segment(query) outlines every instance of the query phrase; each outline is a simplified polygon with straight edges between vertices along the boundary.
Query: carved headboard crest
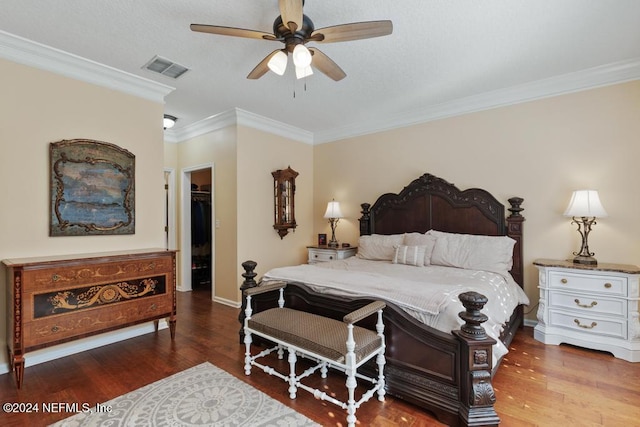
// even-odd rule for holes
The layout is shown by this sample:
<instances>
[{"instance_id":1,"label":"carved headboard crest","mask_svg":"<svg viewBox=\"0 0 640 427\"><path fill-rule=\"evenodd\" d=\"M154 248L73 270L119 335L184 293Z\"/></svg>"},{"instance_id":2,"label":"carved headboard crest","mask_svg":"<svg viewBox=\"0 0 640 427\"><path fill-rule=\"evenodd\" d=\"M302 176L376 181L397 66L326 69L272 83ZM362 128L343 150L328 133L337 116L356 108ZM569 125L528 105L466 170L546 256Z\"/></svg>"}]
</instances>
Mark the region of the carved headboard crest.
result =
<instances>
[{"instance_id":1,"label":"carved headboard crest","mask_svg":"<svg viewBox=\"0 0 640 427\"><path fill-rule=\"evenodd\" d=\"M401 193L387 193L380 196L373 205L362 203L362 216L360 220L360 235L381 234L399 234L409 232L425 232L431 229L447 232L496 236L507 235L515 239L513 276L522 285L522 247L521 242L523 217L520 213L523 199L518 197L509 198L511 216L505 218L505 206L486 190L475 188L460 190L454 185L441 178L425 173L402 189Z\"/></svg>"}]
</instances>

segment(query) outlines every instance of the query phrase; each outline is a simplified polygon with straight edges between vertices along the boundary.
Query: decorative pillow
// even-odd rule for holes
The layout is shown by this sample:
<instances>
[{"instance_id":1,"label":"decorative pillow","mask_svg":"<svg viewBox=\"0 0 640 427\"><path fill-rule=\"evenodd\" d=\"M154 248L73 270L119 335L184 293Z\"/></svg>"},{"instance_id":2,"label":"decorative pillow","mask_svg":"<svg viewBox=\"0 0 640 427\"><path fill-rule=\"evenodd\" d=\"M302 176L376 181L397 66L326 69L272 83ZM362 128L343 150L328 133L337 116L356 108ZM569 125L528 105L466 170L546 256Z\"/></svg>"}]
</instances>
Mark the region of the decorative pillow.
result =
<instances>
[{"instance_id":1,"label":"decorative pillow","mask_svg":"<svg viewBox=\"0 0 640 427\"><path fill-rule=\"evenodd\" d=\"M412 232L414 233L406 233L404 236L404 240L403 244L407 246L425 246L425 254L424 265L427 266L431 264L431 258L434 247L435 246L436 238L430 234L424 233Z\"/></svg>"},{"instance_id":2,"label":"decorative pillow","mask_svg":"<svg viewBox=\"0 0 640 427\"><path fill-rule=\"evenodd\" d=\"M395 254L395 246L402 245L404 238L404 234L388 235L382 235L375 234L371 235L366 235L359 238L358 250L357 257L370 260L383 260L392 261Z\"/></svg>"},{"instance_id":3,"label":"decorative pillow","mask_svg":"<svg viewBox=\"0 0 640 427\"><path fill-rule=\"evenodd\" d=\"M392 261L395 264L402 264L422 267L424 266L426 246L412 246L400 245L395 247L395 253L394 257Z\"/></svg>"},{"instance_id":4,"label":"decorative pillow","mask_svg":"<svg viewBox=\"0 0 640 427\"><path fill-rule=\"evenodd\" d=\"M437 238L431 257L431 264L502 273L507 272L511 269L512 265L513 248L516 241L506 236L490 236L448 233L430 230L427 233Z\"/></svg>"}]
</instances>

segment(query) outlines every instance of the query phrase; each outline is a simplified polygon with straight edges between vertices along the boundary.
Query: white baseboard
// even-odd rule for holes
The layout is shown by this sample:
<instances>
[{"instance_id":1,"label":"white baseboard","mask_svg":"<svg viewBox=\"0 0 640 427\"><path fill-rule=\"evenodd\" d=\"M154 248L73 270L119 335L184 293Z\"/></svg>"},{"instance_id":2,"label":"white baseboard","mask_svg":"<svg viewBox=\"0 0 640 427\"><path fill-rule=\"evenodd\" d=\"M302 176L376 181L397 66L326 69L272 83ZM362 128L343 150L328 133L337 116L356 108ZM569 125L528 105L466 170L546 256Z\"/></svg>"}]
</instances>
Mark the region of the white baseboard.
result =
<instances>
[{"instance_id":1,"label":"white baseboard","mask_svg":"<svg viewBox=\"0 0 640 427\"><path fill-rule=\"evenodd\" d=\"M235 301L222 298L215 296L213 299L214 302L217 302L221 304L235 308L240 308L241 304Z\"/></svg>"},{"instance_id":2,"label":"white baseboard","mask_svg":"<svg viewBox=\"0 0 640 427\"><path fill-rule=\"evenodd\" d=\"M25 355L25 367L32 366L67 356L132 338L155 331L154 321L143 324L129 327L114 331L108 332L102 334L73 341L42 349L29 352ZM10 370L10 361L0 365L0 374L8 373ZM163 319L159 321L159 330L168 328L167 321Z\"/></svg>"}]
</instances>

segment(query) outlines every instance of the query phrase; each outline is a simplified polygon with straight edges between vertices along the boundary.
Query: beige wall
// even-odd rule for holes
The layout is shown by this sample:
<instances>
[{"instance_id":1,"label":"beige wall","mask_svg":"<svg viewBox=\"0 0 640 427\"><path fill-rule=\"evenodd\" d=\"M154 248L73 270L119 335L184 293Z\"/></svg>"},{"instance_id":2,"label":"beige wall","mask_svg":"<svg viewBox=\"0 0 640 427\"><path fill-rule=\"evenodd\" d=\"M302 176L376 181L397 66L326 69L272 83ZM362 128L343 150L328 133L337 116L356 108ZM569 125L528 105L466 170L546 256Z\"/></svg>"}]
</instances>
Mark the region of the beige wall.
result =
<instances>
[{"instance_id":1,"label":"beige wall","mask_svg":"<svg viewBox=\"0 0 640 427\"><path fill-rule=\"evenodd\" d=\"M0 59L0 142L2 149L0 160L0 196L3 206L0 210L0 259L159 247L164 245L163 224L163 154L162 148L163 132L160 122L164 105ZM78 138L87 138L113 143L136 155L136 229L133 235L111 236L49 237L49 170L48 151L50 142ZM0 292L0 347L5 348L6 328L5 291ZM0 279L0 289L6 288L6 275L3 269ZM0 364L6 363L6 351L0 353Z\"/></svg>"},{"instance_id":2,"label":"beige wall","mask_svg":"<svg viewBox=\"0 0 640 427\"><path fill-rule=\"evenodd\" d=\"M220 222L220 227L215 230L215 242L214 255L216 296L225 299L236 301L236 295L235 290L230 290L227 284L231 282L236 284L237 246L237 236L236 232L237 216L237 181L236 177L237 165L237 134L235 126L230 126L220 130L206 134L178 144L164 144L177 146L178 184L178 201L182 198L180 190L182 187L183 171L213 165L214 176L212 201L215 212L215 216ZM178 224L182 223L182 212L177 208ZM181 233L178 237L178 249L181 248ZM179 263L179 278L184 267Z\"/></svg>"},{"instance_id":3,"label":"beige wall","mask_svg":"<svg viewBox=\"0 0 640 427\"><path fill-rule=\"evenodd\" d=\"M203 165L214 164L214 202L215 216L220 225L215 230L215 298L221 302L240 303L239 287L242 281L242 262L251 259L259 263L257 271L261 274L273 267L305 262L306 246L312 242L313 224L312 212L313 194L313 146L247 127L234 125L178 144L165 143L166 165L176 164L179 171ZM295 233L289 233L282 241L273 228L273 179L270 172L290 166L300 173L296 183L296 218L299 225Z\"/></svg>"},{"instance_id":4,"label":"beige wall","mask_svg":"<svg viewBox=\"0 0 640 427\"><path fill-rule=\"evenodd\" d=\"M300 264L306 261L307 254L306 247L313 243L313 187L314 183L313 170L313 146L250 128L246 127L238 127L238 251L237 278L243 272L240 263L249 259L259 263L256 271L260 276L270 269L279 266ZM295 206L295 217L298 225L295 232L290 231L282 240L273 228L274 218L273 178L271 172L289 167L300 173L296 179Z\"/></svg>"},{"instance_id":5,"label":"beige wall","mask_svg":"<svg viewBox=\"0 0 640 427\"><path fill-rule=\"evenodd\" d=\"M337 232L338 240L357 243L360 202L373 203L377 196L385 192L398 192L413 179L426 172L445 178L460 188L479 187L489 190L504 204L512 196L524 197L524 227L525 289L534 306L538 301L537 272L532 263L535 258L567 258L580 247L579 235L569 219L562 216L574 189L597 189L609 217L599 220L589 238L590 247L600 261L640 264L640 228L636 220L640 215L640 199L636 196L640 173L637 162L640 157L640 81L628 83L545 99L316 146L314 152L314 219L316 232L328 232L328 227L321 217L323 207L333 196L341 203L346 219L340 221ZM528 317L535 318L535 309Z\"/></svg>"}]
</instances>

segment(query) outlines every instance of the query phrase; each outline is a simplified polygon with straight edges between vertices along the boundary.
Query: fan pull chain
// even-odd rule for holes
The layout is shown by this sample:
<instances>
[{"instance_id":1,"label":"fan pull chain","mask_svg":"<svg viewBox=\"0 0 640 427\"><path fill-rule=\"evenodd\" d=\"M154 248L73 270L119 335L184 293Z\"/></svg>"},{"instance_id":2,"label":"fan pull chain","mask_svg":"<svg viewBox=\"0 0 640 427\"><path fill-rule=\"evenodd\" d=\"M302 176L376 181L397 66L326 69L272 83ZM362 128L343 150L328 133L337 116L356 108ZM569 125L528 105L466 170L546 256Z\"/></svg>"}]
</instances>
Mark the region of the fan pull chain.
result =
<instances>
[{"instance_id":1,"label":"fan pull chain","mask_svg":"<svg viewBox=\"0 0 640 427\"><path fill-rule=\"evenodd\" d=\"M294 79L293 82L293 97L295 100L296 96L296 83L297 79ZM307 90L307 82L305 77L303 88L303 91L306 92Z\"/></svg>"}]
</instances>

